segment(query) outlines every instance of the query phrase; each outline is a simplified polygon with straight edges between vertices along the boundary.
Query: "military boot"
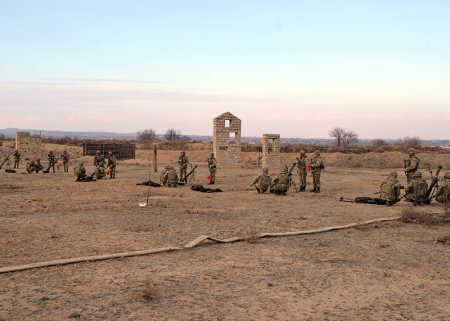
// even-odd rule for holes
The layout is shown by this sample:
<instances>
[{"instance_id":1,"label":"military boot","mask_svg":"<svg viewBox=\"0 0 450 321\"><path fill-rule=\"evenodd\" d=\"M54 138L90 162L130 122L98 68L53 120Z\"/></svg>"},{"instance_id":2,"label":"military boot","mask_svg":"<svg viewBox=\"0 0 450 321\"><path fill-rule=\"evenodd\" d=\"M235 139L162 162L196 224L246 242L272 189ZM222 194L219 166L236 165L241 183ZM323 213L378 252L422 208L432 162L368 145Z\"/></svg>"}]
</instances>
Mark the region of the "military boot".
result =
<instances>
[{"instance_id":1,"label":"military boot","mask_svg":"<svg viewBox=\"0 0 450 321\"><path fill-rule=\"evenodd\" d=\"M300 186L299 192L305 192L306 188L306 186L302 186L301 188Z\"/></svg>"},{"instance_id":2,"label":"military boot","mask_svg":"<svg viewBox=\"0 0 450 321\"><path fill-rule=\"evenodd\" d=\"M315 189L315 193L320 193L320 187L318 187Z\"/></svg>"},{"instance_id":3,"label":"military boot","mask_svg":"<svg viewBox=\"0 0 450 321\"><path fill-rule=\"evenodd\" d=\"M316 188L314 186L313 190L309 191L312 192L316 192Z\"/></svg>"}]
</instances>

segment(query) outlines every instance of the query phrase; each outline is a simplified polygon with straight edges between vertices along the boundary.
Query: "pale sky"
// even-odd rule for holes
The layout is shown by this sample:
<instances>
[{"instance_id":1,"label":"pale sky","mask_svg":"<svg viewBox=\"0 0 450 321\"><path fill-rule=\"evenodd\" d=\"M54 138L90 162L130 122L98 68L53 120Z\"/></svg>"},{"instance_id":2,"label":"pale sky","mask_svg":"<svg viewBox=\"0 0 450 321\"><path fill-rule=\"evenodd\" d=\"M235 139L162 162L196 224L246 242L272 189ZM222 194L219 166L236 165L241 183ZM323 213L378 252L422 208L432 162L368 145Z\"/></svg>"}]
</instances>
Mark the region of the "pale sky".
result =
<instances>
[{"instance_id":1,"label":"pale sky","mask_svg":"<svg viewBox=\"0 0 450 321\"><path fill-rule=\"evenodd\" d=\"M162 134L169 128L179 129L183 134L212 135L212 118L227 111L242 119L243 136L259 136L263 133L278 133L285 137L327 138L329 130L338 126L357 132L361 138L396 138L404 136L418 136L423 139L450 139L450 0L408 0L236 1L232 0L216 1L142 1L87 0L67 1L0 0L0 128L12 127L54 130L135 132L149 127Z\"/></svg>"}]
</instances>

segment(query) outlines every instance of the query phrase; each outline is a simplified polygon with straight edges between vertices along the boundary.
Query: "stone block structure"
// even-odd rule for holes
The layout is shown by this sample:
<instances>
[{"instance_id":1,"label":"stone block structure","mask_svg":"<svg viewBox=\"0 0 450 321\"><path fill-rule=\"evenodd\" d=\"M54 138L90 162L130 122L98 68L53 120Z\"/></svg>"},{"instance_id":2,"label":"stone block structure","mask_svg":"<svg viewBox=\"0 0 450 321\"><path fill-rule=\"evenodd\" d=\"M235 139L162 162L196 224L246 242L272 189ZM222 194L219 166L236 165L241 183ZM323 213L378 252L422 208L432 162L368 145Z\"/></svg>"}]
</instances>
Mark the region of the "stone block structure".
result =
<instances>
[{"instance_id":1,"label":"stone block structure","mask_svg":"<svg viewBox=\"0 0 450 321\"><path fill-rule=\"evenodd\" d=\"M46 153L44 149L40 138L31 136L30 132L16 132L16 148L20 153L23 159L32 159L42 157L40 156Z\"/></svg>"},{"instance_id":2,"label":"stone block structure","mask_svg":"<svg viewBox=\"0 0 450 321\"><path fill-rule=\"evenodd\" d=\"M240 163L241 152L242 148L241 143L241 120L229 112L226 112L213 119L213 153L215 154L218 164L222 166L238 166Z\"/></svg>"},{"instance_id":3,"label":"stone block structure","mask_svg":"<svg viewBox=\"0 0 450 321\"><path fill-rule=\"evenodd\" d=\"M278 167L281 165L280 144L280 134L263 134L262 143L262 167L266 167L269 168L274 167Z\"/></svg>"}]
</instances>

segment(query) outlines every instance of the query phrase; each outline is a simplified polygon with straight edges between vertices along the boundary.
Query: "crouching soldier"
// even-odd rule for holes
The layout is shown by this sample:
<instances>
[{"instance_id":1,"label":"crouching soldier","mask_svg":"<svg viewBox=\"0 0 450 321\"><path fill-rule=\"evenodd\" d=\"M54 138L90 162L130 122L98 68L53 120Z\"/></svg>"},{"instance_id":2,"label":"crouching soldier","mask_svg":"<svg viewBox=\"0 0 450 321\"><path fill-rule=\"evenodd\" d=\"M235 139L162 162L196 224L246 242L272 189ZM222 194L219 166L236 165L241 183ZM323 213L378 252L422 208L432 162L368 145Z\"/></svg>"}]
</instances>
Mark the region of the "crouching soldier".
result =
<instances>
[{"instance_id":1,"label":"crouching soldier","mask_svg":"<svg viewBox=\"0 0 450 321\"><path fill-rule=\"evenodd\" d=\"M39 157L36 161L32 161L28 164L27 168L27 172L30 173L34 172L37 173L40 171L42 171L44 168L40 161Z\"/></svg>"},{"instance_id":2,"label":"crouching soldier","mask_svg":"<svg viewBox=\"0 0 450 321\"><path fill-rule=\"evenodd\" d=\"M419 172L417 172L413 175L412 179L408 185L406 191L409 197L409 201L413 202L415 204L413 205L429 204L429 200L427 199L427 195L428 185L424 179L422 178L422 174L419 170Z\"/></svg>"},{"instance_id":3,"label":"crouching soldier","mask_svg":"<svg viewBox=\"0 0 450 321\"><path fill-rule=\"evenodd\" d=\"M166 183L168 187L177 187L178 183L178 176L176 171L173 166L170 166L168 171L166 173L164 178Z\"/></svg>"},{"instance_id":4,"label":"crouching soldier","mask_svg":"<svg viewBox=\"0 0 450 321\"><path fill-rule=\"evenodd\" d=\"M86 177L86 170L83 162L82 162L74 168L74 174L76 177L76 181L83 181Z\"/></svg>"},{"instance_id":5,"label":"crouching soldier","mask_svg":"<svg viewBox=\"0 0 450 321\"><path fill-rule=\"evenodd\" d=\"M164 170L161 172L160 179L160 183L162 186L166 186L167 183L166 178L166 173L169 171L170 167L169 165L166 165Z\"/></svg>"},{"instance_id":6,"label":"crouching soldier","mask_svg":"<svg viewBox=\"0 0 450 321\"><path fill-rule=\"evenodd\" d=\"M279 195L286 195L287 192L289 188L289 184L288 169L285 167L281 173L274 179L271 185L271 189L270 192Z\"/></svg>"},{"instance_id":7,"label":"crouching soldier","mask_svg":"<svg viewBox=\"0 0 450 321\"><path fill-rule=\"evenodd\" d=\"M444 176L444 179L440 181L440 186L436 194L436 201L442 204L449 204L450 202L450 172L446 172Z\"/></svg>"},{"instance_id":8,"label":"crouching soldier","mask_svg":"<svg viewBox=\"0 0 450 321\"><path fill-rule=\"evenodd\" d=\"M96 169L93 175L95 176L95 178L99 180L105 177L106 176L105 173L104 162L100 162L96 168Z\"/></svg>"},{"instance_id":9,"label":"crouching soldier","mask_svg":"<svg viewBox=\"0 0 450 321\"><path fill-rule=\"evenodd\" d=\"M380 188L380 199L385 200L388 204L392 205L396 203L400 200L399 198L401 189L403 188L399 182L397 178L398 176L396 172L391 172L387 178L383 180L383 181Z\"/></svg>"},{"instance_id":10,"label":"crouching soldier","mask_svg":"<svg viewBox=\"0 0 450 321\"><path fill-rule=\"evenodd\" d=\"M263 168L262 174L258 175L255 179L251 185L251 186L255 186L255 187L258 192L258 193L262 193L266 192L269 187L270 187L272 179L271 178L268 174L268 172L269 172L267 168Z\"/></svg>"}]
</instances>

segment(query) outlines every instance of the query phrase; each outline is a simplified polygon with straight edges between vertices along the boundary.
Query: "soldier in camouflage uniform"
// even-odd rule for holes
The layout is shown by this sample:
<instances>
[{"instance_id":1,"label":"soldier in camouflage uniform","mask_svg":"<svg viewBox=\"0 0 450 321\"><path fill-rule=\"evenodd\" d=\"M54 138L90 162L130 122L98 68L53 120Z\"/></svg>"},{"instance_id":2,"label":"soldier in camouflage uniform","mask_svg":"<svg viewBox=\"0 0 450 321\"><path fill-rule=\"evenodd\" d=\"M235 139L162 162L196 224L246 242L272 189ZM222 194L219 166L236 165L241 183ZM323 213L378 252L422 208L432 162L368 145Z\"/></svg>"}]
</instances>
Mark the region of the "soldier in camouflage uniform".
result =
<instances>
[{"instance_id":1,"label":"soldier in camouflage uniform","mask_svg":"<svg viewBox=\"0 0 450 321\"><path fill-rule=\"evenodd\" d=\"M383 181L380 188L380 199L382 199L388 202L389 203L393 204L399 201L399 199L401 188L403 188L397 178L398 176L396 172L391 172L388 177L384 180Z\"/></svg>"},{"instance_id":2,"label":"soldier in camouflage uniform","mask_svg":"<svg viewBox=\"0 0 450 321\"><path fill-rule=\"evenodd\" d=\"M81 181L85 179L86 177L86 170L84 164L84 162L82 162L74 168L74 175L75 175L77 179L75 180L80 181Z\"/></svg>"},{"instance_id":3,"label":"soldier in camouflage uniform","mask_svg":"<svg viewBox=\"0 0 450 321\"><path fill-rule=\"evenodd\" d=\"M271 189L270 192L279 195L286 195L287 192L289 188L289 184L288 169L285 167L281 173L274 179L271 185Z\"/></svg>"},{"instance_id":4,"label":"soldier in camouflage uniform","mask_svg":"<svg viewBox=\"0 0 450 321\"><path fill-rule=\"evenodd\" d=\"M176 171L173 166L170 166L168 171L166 172L164 180L165 180L168 187L177 187L178 183L178 176Z\"/></svg>"},{"instance_id":5,"label":"soldier in camouflage uniform","mask_svg":"<svg viewBox=\"0 0 450 321\"><path fill-rule=\"evenodd\" d=\"M321 159L319 150L314 150L314 155L315 157L311 159L311 164L313 180L313 190L310 191L312 192L319 193L320 191L320 179L321 173L324 168L323 160Z\"/></svg>"},{"instance_id":6,"label":"soldier in camouflage uniform","mask_svg":"<svg viewBox=\"0 0 450 321\"><path fill-rule=\"evenodd\" d=\"M180 156L177 162L178 162L180 170L180 181L182 181L186 178L187 174L187 168L189 161L184 151L182 151Z\"/></svg>"},{"instance_id":7,"label":"soldier in camouflage uniform","mask_svg":"<svg viewBox=\"0 0 450 321\"><path fill-rule=\"evenodd\" d=\"M56 157L54 153L52 152L54 151L50 151L48 154L48 155L49 169L51 168L53 171L53 173L55 173Z\"/></svg>"},{"instance_id":8,"label":"soldier in camouflage uniform","mask_svg":"<svg viewBox=\"0 0 450 321\"><path fill-rule=\"evenodd\" d=\"M168 183L167 182L165 178L166 173L169 171L170 167L169 165L166 165L164 170L161 172L160 179L160 184L164 186Z\"/></svg>"},{"instance_id":9,"label":"soldier in camouflage uniform","mask_svg":"<svg viewBox=\"0 0 450 321\"><path fill-rule=\"evenodd\" d=\"M36 173L43 170L44 168L40 161L39 157L36 161L32 161L28 164L27 168L27 172L30 173L34 171Z\"/></svg>"},{"instance_id":10,"label":"soldier in camouflage uniform","mask_svg":"<svg viewBox=\"0 0 450 321\"><path fill-rule=\"evenodd\" d=\"M105 159L104 158L101 154L100 151L96 151L96 153L93 160L94 166L97 167L100 163L104 163Z\"/></svg>"},{"instance_id":11,"label":"soldier in camouflage uniform","mask_svg":"<svg viewBox=\"0 0 450 321\"><path fill-rule=\"evenodd\" d=\"M409 197L409 201L413 202L415 206L416 205L427 204L428 202L427 195L428 185L424 179L422 177L422 173L419 171L414 174L412 179L408 185L406 191L408 193Z\"/></svg>"},{"instance_id":12,"label":"soldier in camouflage uniform","mask_svg":"<svg viewBox=\"0 0 450 321\"><path fill-rule=\"evenodd\" d=\"M69 172L69 165L68 165L70 157L66 150L65 149L62 155L61 154L61 158L63 162L63 164L64 172L67 173Z\"/></svg>"},{"instance_id":13,"label":"soldier in camouflage uniform","mask_svg":"<svg viewBox=\"0 0 450 321\"><path fill-rule=\"evenodd\" d=\"M115 174L116 170L117 160L116 156L110 151L109 150L107 158L109 171L110 175L110 179L115 179Z\"/></svg>"},{"instance_id":14,"label":"soldier in camouflage uniform","mask_svg":"<svg viewBox=\"0 0 450 321\"><path fill-rule=\"evenodd\" d=\"M436 201L442 204L449 204L450 202L450 172L446 172L444 176L444 179L440 181L440 186L436 194Z\"/></svg>"},{"instance_id":15,"label":"soldier in camouflage uniform","mask_svg":"<svg viewBox=\"0 0 450 321\"><path fill-rule=\"evenodd\" d=\"M411 147L408 151L409 155L409 158L404 159L404 171L406 175L408 185L413 178L413 175L416 173L419 168L419 164L420 162L419 158L415 155L415 149Z\"/></svg>"},{"instance_id":16,"label":"soldier in camouflage uniform","mask_svg":"<svg viewBox=\"0 0 450 321\"><path fill-rule=\"evenodd\" d=\"M15 150L14 155L13 153L14 159L14 169L18 169L19 167L20 160L21 156L18 150Z\"/></svg>"},{"instance_id":17,"label":"soldier in camouflage uniform","mask_svg":"<svg viewBox=\"0 0 450 321\"><path fill-rule=\"evenodd\" d=\"M105 164L104 161L101 161L96 167L94 174L97 180L98 178L99 180L105 177L105 167L104 169Z\"/></svg>"},{"instance_id":18,"label":"soldier in camouflage uniform","mask_svg":"<svg viewBox=\"0 0 450 321\"><path fill-rule=\"evenodd\" d=\"M263 168L262 173L263 174L258 175L255 179L251 185L251 186L255 186L256 190L259 192L257 193L262 193L266 192L270 185L272 180L268 173L269 172L267 168Z\"/></svg>"},{"instance_id":19,"label":"soldier in camouflage uniform","mask_svg":"<svg viewBox=\"0 0 450 321\"><path fill-rule=\"evenodd\" d=\"M209 185L214 185L215 183L215 177L217 169L217 162L215 156L214 158L214 153L211 153L211 154L207 161L210 175L210 180Z\"/></svg>"},{"instance_id":20,"label":"soldier in camouflage uniform","mask_svg":"<svg viewBox=\"0 0 450 321\"><path fill-rule=\"evenodd\" d=\"M304 192L306 189L306 184L307 172L306 168L308 164L308 160L305 149L300 151L300 156L296 158L297 160L296 164L297 168L297 172L299 177L299 182L300 186L298 192Z\"/></svg>"}]
</instances>

